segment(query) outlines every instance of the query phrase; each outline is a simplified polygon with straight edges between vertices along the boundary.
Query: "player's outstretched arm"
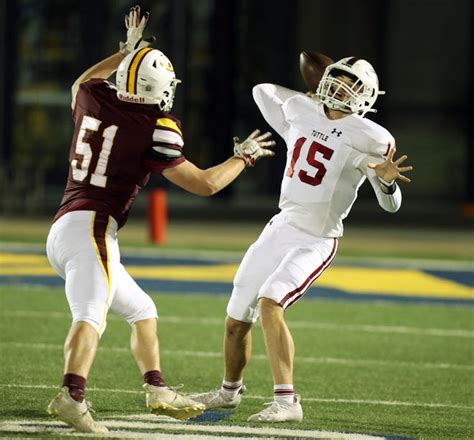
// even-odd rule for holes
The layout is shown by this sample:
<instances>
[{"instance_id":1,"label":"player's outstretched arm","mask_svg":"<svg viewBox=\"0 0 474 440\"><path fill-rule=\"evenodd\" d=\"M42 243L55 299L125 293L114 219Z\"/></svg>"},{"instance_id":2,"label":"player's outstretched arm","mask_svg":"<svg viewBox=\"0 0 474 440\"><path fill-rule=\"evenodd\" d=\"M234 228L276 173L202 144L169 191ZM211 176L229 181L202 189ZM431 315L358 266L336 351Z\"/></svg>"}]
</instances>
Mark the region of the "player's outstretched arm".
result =
<instances>
[{"instance_id":1,"label":"player's outstretched arm","mask_svg":"<svg viewBox=\"0 0 474 440\"><path fill-rule=\"evenodd\" d=\"M256 130L242 143L238 142L238 139L234 138L234 156L222 163L210 168L204 170L199 168L191 162L186 161L172 168L164 169L163 176L173 183L189 192L203 196L210 196L220 191L236 179L247 166L254 166L256 161L263 157L273 156L275 154L269 149L276 143L271 139L271 133L260 134L260 130Z\"/></svg>"},{"instance_id":2,"label":"player's outstretched arm","mask_svg":"<svg viewBox=\"0 0 474 440\"><path fill-rule=\"evenodd\" d=\"M99 62L88 69L77 78L72 87L72 107L74 110L75 100L80 84L90 79L95 78L108 79L118 67L124 56L128 55L131 51L148 46L155 41L155 37L151 37L144 40L142 36L150 15L147 11L141 18L140 6L131 7L129 14L125 15L125 26L127 30L127 41L119 44L120 50L112 55Z\"/></svg>"}]
</instances>

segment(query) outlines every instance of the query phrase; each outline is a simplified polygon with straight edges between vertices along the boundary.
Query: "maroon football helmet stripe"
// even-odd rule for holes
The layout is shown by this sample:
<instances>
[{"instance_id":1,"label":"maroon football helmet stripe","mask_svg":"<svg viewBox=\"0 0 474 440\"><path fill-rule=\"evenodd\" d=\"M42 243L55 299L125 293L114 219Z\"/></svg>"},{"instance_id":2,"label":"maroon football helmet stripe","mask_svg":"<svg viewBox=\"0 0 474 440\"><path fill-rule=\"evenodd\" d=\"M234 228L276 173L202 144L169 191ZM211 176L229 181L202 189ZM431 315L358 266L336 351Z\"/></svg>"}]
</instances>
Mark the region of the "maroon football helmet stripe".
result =
<instances>
[{"instance_id":1,"label":"maroon football helmet stripe","mask_svg":"<svg viewBox=\"0 0 474 440\"><path fill-rule=\"evenodd\" d=\"M351 57L347 62L347 64L352 66L352 65L356 64L354 63L361 59L362 58L355 57Z\"/></svg>"}]
</instances>

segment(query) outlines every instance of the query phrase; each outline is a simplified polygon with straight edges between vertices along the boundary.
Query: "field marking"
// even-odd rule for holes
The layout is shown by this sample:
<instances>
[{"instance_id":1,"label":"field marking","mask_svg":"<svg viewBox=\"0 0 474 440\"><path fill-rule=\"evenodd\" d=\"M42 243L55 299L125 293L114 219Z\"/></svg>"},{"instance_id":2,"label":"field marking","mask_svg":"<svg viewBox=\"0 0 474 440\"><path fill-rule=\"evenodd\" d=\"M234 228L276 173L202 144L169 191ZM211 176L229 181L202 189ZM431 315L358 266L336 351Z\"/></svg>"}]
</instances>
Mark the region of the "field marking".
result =
<instances>
[{"instance_id":1,"label":"field marking","mask_svg":"<svg viewBox=\"0 0 474 440\"><path fill-rule=\"evenodd\" d=\"M413 407L436 408L443 408L467 410L474 410L474 406L461 405L445 403L410 402L400 401L371 400L355 399L325 398L305 397L304 396L303 401L321 403L330 403L359 404L363 404L379 406L390 406ZM0 383L0 388L7 388L46 389L59 390L59 385L47 385L41 384L37 385L17 384L8 384ZM116 393L133 394L145 394L141 391L118 389L109 389L90 387L87 391L94 392ZM247 394L246 392L245 397L247 399L264 400L272 400L267 396L262 396Z\"/></svg>"},{"instance_id":2,"label":"field marking","mask_svg":"<svg viewBox=\"0 0 474 440\"><path fill-rule=\"evenodd\" d=\"M405 268L397 268L336 266L318 280L317 286L335 289L352 294L396 295L402 297L422 297L456 299L474 299L474 291L472 287L456 281L415 269ZM239 264L217 262L205 266L187 263L183 264L163 265L156 261L156 265L147 265L127 264L126 268L132 277L144 280L203 282L213 283L218 282L231 284ZM55 274L45 255L31 254L5 253L0 252L0 276L54 276Z\"/></svg>"},{"instance_id":3,"label":"field marking","mask_svg":"<svg viewBox=\"0 0 474 440\"><path fill-rule=\"evenodd\" d=\"M327 323L321 322L317 323L309 321L297 321L287 320L289 327L296 328L353 332L401 334L426 336L445 337L474 338L474 331L469 330L455 329L422 328L418 327L377 325ZM9 310L1 310L0 316L28 318L44 318L71 319L71 314L66 312L50 311ZM159 318L160 322L167 323L193 325L197 324L204 325L216 325L223 326L224 322L224 317L220 318L186 318L175 316L165 316ZM121 320L123 319L113 314L109 314L107 320Z\"/></svg>"},{"instance_id":4,"label":"field marking","mask_svg":"<svg viewBox=\"0 0 474 440\"><path fill-rule=\"evenodd\" d=\"M183 438L191 440L205 440L209 439L236 440L269 439L268 435L289 438L301 438L335 440L385 440L386 437L365 434L332 432L328 431L314 431L280 428L264 427L260 428L239 426L235 425L229 426L201 425L194 423L160 423L158 419L147 422L121 420L111 419L102 422L109 428L115 428L106 434L101 434L99 438L140 438L169 439L171 434L174 438ZM62 422L38 420L11 420L0 423L0 432L35 433L44 433L68 436L89 437L97 438L96 434L79 433L68 428ZM122 431L118 429L134 429L147 430L152 432L140 431ZM245 436L223 436L220 434L235 434L241 434ZM248 437L249 433L258 437ZM166 432L156 432L161 430Z\"/></svg>"},{"instance_id":5,"label":"field marking","mask_svg":"<svg viewBox=\"0 0 474 440\"><path fill-rule=\"evenodd\" d=\"M335 267L346 265L360 266L365 265L373 267L400 268L407 268L425 270L471 271L474 269L474 263L467 258L463 260L434 259L412 258L409 257L357 256L358 257L339 255L333 265ZM139 257L189 260L190 257L207 262L212 262L216 261L228 263L240 263L246 250L238 251L214 250L180 249L163 249L128 246L121 246L121 255L124 257ZM0 252L34 252L44 256L46 246L42 243L28 243L0 241Z\"/></svg>"},{"instance_id":6,"label":"field marking","mask_svg":"<svg viewBox=\"0 0 474 440\"><path fill-rule=\"evenodd\" d=\"M424 369L459 370L474 371L474 365L439 363L423 363L400 361L391 361L368 359L355 359L322 357L308 357L296 356L296 362L315 364L326 364L345 365L357 367L362 366L396 367L415 369ZM57 344L31 343L24 343L9 341L1 341L0 346L29 349L44 350L54 350L63 351L63 345ZM161 350L162 354L174 356L179 356L213 358L223 358L222 352L193 351L185 351ZM100 346L98 350L103 351L125 353L130 353L129 348ZM252 360L267 361L267 356L264 354L253 354Z\"/></svg>"}]
</instances>

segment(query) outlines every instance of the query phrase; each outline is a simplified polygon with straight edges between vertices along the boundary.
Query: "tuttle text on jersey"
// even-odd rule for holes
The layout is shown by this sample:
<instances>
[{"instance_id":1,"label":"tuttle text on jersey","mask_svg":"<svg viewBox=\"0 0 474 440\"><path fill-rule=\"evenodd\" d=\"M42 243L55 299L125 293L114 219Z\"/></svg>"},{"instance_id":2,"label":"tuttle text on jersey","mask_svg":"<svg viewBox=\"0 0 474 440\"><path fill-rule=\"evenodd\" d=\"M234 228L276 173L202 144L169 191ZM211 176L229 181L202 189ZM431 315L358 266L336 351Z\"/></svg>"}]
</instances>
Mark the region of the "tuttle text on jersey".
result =
<instances>
[{"instance_id":1,"label":"tuttle text on jersey","mask_svg":"<svg viewBox=\"0 0 474 440\"><path fill-rule=\"evenodd\" d=\"M312 136L318 139L320 139L324 141L327 141L328 139L328 135L325 134L315 130L312 130Z\"/></svg>"}]
</instances>

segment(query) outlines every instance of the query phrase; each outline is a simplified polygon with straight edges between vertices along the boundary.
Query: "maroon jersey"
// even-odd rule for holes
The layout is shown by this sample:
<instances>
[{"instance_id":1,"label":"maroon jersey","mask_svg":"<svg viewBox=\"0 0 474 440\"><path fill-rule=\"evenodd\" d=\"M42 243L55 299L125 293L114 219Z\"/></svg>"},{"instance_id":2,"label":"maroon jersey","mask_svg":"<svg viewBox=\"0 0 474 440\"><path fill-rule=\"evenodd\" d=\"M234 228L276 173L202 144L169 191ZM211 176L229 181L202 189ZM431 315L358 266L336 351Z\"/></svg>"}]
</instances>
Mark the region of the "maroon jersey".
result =
<instances>
[{"instance_id":1,"label":"maroon jersey","mask_svg":"<svg viewBox=\"0 0 474 440\"><path fill-rule=\"evenodd\" d=\"M182 153L183 141L180 121L170 114L163 112L155 105L145 105L125 102L117 99L115 86L107 81L100 79L92 79L81 84L77 94L73 117L75 126L70 153L70 167L66 189L59 209L54 221L67 212L81 210L92 210L113 216L121 228L125 223L132 204L139 191L147 184L151 173L160 175L164 169L178 165L185 160Z\"/></svg>"}]
</instances>

